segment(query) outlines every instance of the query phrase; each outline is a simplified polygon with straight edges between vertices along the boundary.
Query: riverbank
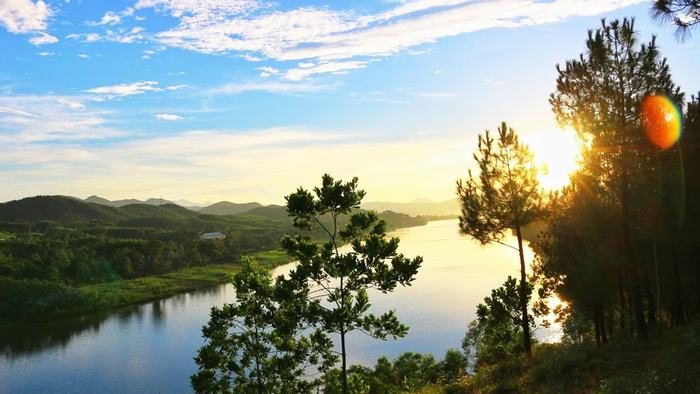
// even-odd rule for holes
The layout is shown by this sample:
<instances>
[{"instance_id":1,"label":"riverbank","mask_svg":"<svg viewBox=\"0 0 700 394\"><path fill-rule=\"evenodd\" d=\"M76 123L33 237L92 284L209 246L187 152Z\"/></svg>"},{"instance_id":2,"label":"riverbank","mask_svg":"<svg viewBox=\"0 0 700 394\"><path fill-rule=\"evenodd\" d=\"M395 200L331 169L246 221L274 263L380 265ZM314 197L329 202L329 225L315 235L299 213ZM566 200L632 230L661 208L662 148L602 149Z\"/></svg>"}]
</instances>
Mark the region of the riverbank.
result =
<instances>
[{"instance_id":1,"label":"riverbank","mask_svg":"<svg viewBox=\"0 0 700 394\"><path fill-rule=\"evenodd\" d=\"M240 264L237 262L206 265L186 268L160 275L154 275L131 279L124 279L111 282L83 286L73 289L67 288L63 294L56 294L46 297L46 301L41 304L41 310L33 311L28 318L15 321L0 321L0 326L6 326L31 322L43 322L65 317L107 311L125 306L139 304L169 297L181 293L212 286L230 281L232 275L240 269ZM250 255L263 265L270 268L289 263L292 259L282 250L252 252Z\"/></svg>"}]
</instances>

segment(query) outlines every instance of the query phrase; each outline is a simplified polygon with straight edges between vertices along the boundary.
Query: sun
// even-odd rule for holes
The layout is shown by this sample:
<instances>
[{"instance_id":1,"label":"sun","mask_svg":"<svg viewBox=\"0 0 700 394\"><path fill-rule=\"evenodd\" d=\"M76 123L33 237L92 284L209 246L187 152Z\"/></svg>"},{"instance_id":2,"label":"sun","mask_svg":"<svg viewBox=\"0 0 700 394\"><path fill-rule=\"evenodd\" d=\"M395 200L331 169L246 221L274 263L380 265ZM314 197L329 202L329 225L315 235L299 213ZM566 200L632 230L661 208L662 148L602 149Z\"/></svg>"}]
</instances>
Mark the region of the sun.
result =
<instances>
[{"instance_id":1,"label":"sun","mask_svg":"<svg viewBox=\"0 0 700 394\"><path fill-rule=\"evenodd\" d=\"M569 177L578 167L582 144L574 131L570 129L551 129L549 130L540 130L523 135L523 141L527 144L534 155L535 162L537 166L542 168L543 170L538 177L541 185L545 190L557 190L562 188L570 183Z\"/></svg>"}]
</instances>

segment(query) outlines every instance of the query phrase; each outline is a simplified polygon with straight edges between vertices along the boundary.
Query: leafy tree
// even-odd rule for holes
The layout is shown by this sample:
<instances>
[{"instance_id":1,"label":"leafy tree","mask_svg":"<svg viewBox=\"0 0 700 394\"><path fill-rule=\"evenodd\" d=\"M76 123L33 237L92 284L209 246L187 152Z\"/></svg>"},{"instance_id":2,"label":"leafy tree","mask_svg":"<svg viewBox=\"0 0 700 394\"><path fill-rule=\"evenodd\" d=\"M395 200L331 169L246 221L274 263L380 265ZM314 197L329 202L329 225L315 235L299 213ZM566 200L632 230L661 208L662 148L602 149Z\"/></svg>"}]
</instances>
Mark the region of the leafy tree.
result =
<instances>
[{"instance_id":1,"label":"leafy tree","mask_svg":"<svg viewBox=\"0 0 700 394\"><path fill-rule=\"evenodd\" d=\"M370 305L368 290L372 289L385 293L392 291L399 285L410 286L422 262L422 257L407 258L398 252L399 238L387 238L386 223L373 212L352 213L345 228L339 228L339 216L349 214L359 206L365 192L357 188L358 182L357 177L345 183L326 174L322 178L322 186L314 188L313 193L301 188L286 197L287 209L295 227L308 232L320 228L327 237L327 241L320 246L307 235L298 234L294 237L285 237L282 242L289 255L298 261L298 265L289 274L290 281L295 282L299 292L307 295L313 315L313 323L328 333L337 333L340 337L342 364L341 374L343 393L348 393L347 352L346 337L349 332L359 330L372 337L380 339L402 337L406 335L408 327L400 323L393 310L378 316L368 312ZM351 249L348 253L341 252L340 247L347 243Z\"/></svg>"},{"instance_id":2,"label":"leafy tree","mask_svg":"<svg viewBox=\"0 0 700 394\"><path fill-rule=\"evenodd\" d=\"M684 97L672 80L666 59L661 59L653 36L649 43L638 45L633 19L607 23L603 20L601 28L590 32L586 45L587 51L578 58L567 61L563 68L558 66L557 91L550 96L550 102L560 124L573 126L582 139L590 141L590 148L585 152L584 171L602 185L603 198L619 208L621 220L621 253L625 259L623 266L627 279L631 282L634 311L637 332L644 338L647 331L643 307L642 271L633 244L633 206L642 200L632 198L641 196L644 189L639 182L655 167L654 151L641 130L639 109L642 99L651 94L662 94L679 104ZM639 204L638 215L647 215Z\"/></svg>"},{"instance_id":3,"label":"leafy tree","mask_svg":"<svg viewBox=\"0 0 700 394\"><path fill-rule=\"evenodd\" d=\"M195 360L200 370L190 378L194 391L205 393L298 393L311 392L313 381L301 379L307 366L316 365L322 370L328 369L337 359L330 351L332 343L328 337L318 330L306 336L300 334L302 329L305 301L299 298L280 280L273 282L268 270L258 265L253 259L243 258L241 272L235 275L233 282L236 292L236 303L212 308L210 322L202 329L206 343L199 351Z\"/></svg>"},{"instance_id":4,"label":"leafy tree","mask_svg":"<svg viewBox=\"0 0 700 394\"><path fill-rule=\"evenodd\" d=\"M667 22L672 21L677 27L677 35L682 38L686 38L690 33L690 29L700 23L700 0L655 0L651 10L652 16L662 22Z\"/></svg>"},{"instance_id":5,"label":"leafy tree","mask_svg":"<svg viewBox=\"0 0 700 394\"><path fill-rule=\"evenodd\" d=\"M484 303L477 306L477 319L471 322L462 344L463 349L469 361L473 361L475 367L495 364L523 350L526 342L521 338L525 335L530 335L530 330L522 330L521 299L523 293L522 286L518 284L515 278L509 276L504 284L499 288L492 290L491 296L485 298ZM531 284L526 283L525 294L525 300L529 302L533 288ZM534 327L534 319L528 315L528 328Z\"/></svg>"},{"instance_id":6,"label":"leafy tree","mask_svg":"<svg viewBox=\"0 0 700 394\"><path fill-rule=\"evenodd\" d=\"M499 126L497 139L492 138L488 130L478 138L478 149L474 156L479 172L479 176L474 176L470 169L467 180L457 182L457 193L461 201L461 214L459 218L460 232L476 239L483 244L501 243L507 231L514 231L517 237L520 266L520 310L524 349L529 356L531 351L530 319L528 315L528 287L522 241L522 227L544 216L541 188L537 179L538 171L533 162L533 157L527 146L522 144L514 130L504 122Z\"/></svg>"}]
</instances>

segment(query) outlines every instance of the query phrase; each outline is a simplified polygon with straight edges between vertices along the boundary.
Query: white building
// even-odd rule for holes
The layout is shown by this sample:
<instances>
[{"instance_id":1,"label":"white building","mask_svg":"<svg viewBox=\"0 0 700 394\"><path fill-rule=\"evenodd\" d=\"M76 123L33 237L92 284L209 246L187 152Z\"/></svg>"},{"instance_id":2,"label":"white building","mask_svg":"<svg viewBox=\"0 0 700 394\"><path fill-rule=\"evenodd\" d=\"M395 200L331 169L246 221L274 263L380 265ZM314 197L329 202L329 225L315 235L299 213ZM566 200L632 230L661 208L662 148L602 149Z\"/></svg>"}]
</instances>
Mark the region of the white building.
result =
<instances>
[{"instance_id":1,"label":"white building","mask_svg":"<svg viewBox=\"0 0 700 394\"><path fill-rule=\"evenodd\" d=\"M210 232L208 233L204 233L200 235L200 239L205 240L214 240L225 239L226 235L220 232Z\"/></svg>"}]
</instances>

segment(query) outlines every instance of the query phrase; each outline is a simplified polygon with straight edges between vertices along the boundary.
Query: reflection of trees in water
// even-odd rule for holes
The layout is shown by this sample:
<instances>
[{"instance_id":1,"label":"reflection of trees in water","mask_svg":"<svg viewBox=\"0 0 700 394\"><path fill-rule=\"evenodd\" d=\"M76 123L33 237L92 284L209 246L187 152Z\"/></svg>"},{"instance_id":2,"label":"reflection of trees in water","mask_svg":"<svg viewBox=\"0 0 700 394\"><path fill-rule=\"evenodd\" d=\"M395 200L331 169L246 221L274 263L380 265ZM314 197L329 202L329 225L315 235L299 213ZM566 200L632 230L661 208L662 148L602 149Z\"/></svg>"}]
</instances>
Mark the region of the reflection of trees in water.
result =
<instances>
[{"instance_id":1,"label":"reflection of trees in water","mask_svg":"<svg viewBox=\"0 0 700 394\"><path fill-rule=\"evenodd\" d=\"M41 352L57 349L66 349L74 337L81 335L96 335L104 323L109 320L116 322L121 329L125 330L136 322L142 322L144 318L149 318L157 326L162 326L166 319L167 312L182 310L189 303L206 298L219 299L219 295L225 290L225 286L214 286L176 295L166 299L158 300L139 305L123 307L107 312L83 315L46 322L36 323L25 323L0 328L0 358L11 361L23 357L28 357Z\"/></svg>"},{"instance_id":2,"label":"reflection of trees in water","mask_svg":"<svg viewBox=\"0 0 700 394\"><path fill-rule=\"evenodd\" d=\"M66 348L74 336L85 334L95 334L99 331L102 324L109 318L116 318L124 326L128 325L132 318L141 318L143 305L122 308L111 313L103 313L86 315L39 323L26 323L0 328L0 353L3 358L10 361L44 351L58 348L62 350Z\"/></svg>"}]
</instances>

